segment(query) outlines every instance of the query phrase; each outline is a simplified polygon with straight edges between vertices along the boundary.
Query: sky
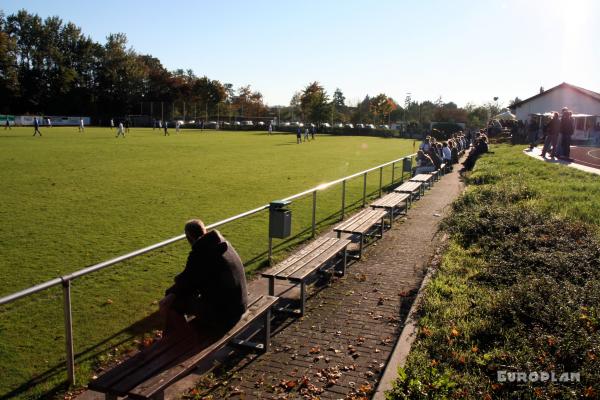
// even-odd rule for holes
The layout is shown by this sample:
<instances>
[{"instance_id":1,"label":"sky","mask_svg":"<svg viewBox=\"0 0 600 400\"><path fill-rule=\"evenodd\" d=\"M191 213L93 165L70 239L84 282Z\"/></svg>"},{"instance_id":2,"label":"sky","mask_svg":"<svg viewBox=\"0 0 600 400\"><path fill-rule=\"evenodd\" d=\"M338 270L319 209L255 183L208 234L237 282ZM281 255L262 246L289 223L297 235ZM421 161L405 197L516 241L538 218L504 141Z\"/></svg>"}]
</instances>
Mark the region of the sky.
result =
<instances>
[{"instance_id":1,"label":"sky","mask_svg":"<svg viewBox=\"0 0 600 400\"><path fill-rule=\"evenodd\" d=\"M166 1L112 0L95 1L47 0L3 0L0 7L7 16L23 8L42 17L58 16L77 25L94 40L103 44L108 33L125 32L130 46L138 52L155 56L169 69L192 69L196 74L240 86L250 84L254 90L260 91L269 105L287 105L294 93L314 81L321 83L330 95L339 87L351 105L369 95L386 94L402 104L409 92L414 101L434 100L452 101L462 106L468 103L483 104L498 96L498 104L506 106L515 96L524 99L537 94L541 85L547 89L565 81L600 93L600 2L595 0L554 0L454 1L430 0L410 1L309 0L297 1L275 0Z\"/></svg>"}]
</instances>

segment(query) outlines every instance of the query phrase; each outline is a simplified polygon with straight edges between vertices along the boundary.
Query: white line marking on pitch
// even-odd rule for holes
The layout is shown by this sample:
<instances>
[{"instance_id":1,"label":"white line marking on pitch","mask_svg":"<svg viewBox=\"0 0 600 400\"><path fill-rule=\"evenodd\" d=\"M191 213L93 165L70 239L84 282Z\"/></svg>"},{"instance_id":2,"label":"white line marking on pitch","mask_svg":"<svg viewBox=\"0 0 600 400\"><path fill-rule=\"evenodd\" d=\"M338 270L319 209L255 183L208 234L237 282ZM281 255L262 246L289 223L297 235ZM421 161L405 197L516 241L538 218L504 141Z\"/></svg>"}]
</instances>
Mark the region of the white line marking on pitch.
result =
<instances>
[{"instance_id":1,"label":"white line marking on pitch","mask_svg":"<svg viewBox=\"0 0 600 400\"><path fill-rule=\"evenodd\" d=\"M591 153L594 152L600 152L600 149L596 149L588 151L587 155L591 157L596 159L600 159L600 157L592 155Z\"/></svg>"}]
</instances>

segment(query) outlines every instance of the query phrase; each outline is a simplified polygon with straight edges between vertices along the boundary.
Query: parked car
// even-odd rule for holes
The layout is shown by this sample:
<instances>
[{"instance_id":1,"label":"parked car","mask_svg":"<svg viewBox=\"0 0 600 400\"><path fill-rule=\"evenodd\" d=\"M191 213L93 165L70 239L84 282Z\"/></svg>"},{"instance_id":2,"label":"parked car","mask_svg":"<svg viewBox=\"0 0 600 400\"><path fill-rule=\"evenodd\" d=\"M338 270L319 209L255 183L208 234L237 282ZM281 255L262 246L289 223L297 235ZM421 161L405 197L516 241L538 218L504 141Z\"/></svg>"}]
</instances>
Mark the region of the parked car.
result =
<instances>
[{"instance_id":1,"label":"parked car","mask_svg":"<svg viewBox=\"0 0 600 400\"><path fill-rule=\"evenodd\" d=\"M337 123L333 126L336 128L343 128L344 126L344 124L342 123Z\"/></svg>"},{"instance_id":2,"label":"parked car","mask_svg":"<svg viewBox=\"0 0 600 400\"><path fill-rule=\"evenodd\" d=\"M262 121L260 121L256 124L259 126L265 126L265 123Z\"/></svg>"},{"instance_id":3,"label":"parked car","mask_svg":"<svg viewBox=\"0 0 600 400\"><path fill-rule=\"evenodd\" d=\"M358 124L357 125L356 123L355 128L360 129L364 129L365 127L365 125L361 123Z\"/></svg>"},{"instance_id":4,"label":"parked car","mask_svg":"<svg viewBox=\"0 0 600 400\"><path fill-rule=\"evenodd\" d=\"M244 126L254 126L254 125L253 121L247 120L248 121L243 121L242 124Z\"/></svg>"},{"instance_id":5,"label":"parked car","mask_svg":"<svg viewBox=\"0 0 600 400\"><path fill-rule=\"evenodd\" d=\"M346 124L345 127L348 128L352 129L354 128L353 124L349 123L350 124Z\"/></svg>"},{"instance_id":6,"label":"parked car","mask_svg":"<svg viewBox=\"0 0 600 400\"><path fill-rule=\"evenodd\" d=\"M292 125L291 124L290 122L284 122L283 125L284 127L288 127Z\"/></svg>"},{"instance_id":7,"label":"parked car","mask_svg":"<svg viewBox=\"0 0 600 400\"><path fill-rule=\"evenodd\" d=\"M241 122L239 121L235 121L234 124L236 126L241 126Z\"/></svg>"},{"instance_id":8,"label":"parked car","mask_svg":"<svg viewBox=\"0 0 600 400\"><path fill-rule=\"evenodd\" d=\"M323 122L322 127L326 128L330 128L332 126L328 123L324 123Z\"/></svg>"},{"instance_id":9,"label":"parked car","mask_svg":"<svg viewBox=\"0 0 600 400\"><path fill-rule=\"evenodd\" d=\"M380 125L379 128L382 129L390 129L388 125Z\"/></svg>"},{"instance_id":10,"label":"parked car","mask_svg":"<svg viewBox=\"0 0 600 400\"><path fill-rule=\"evenodd\" d=\"M367 124L365 127L368 129L375 129L375 125L373 124Z\"/></svg>"}]
</instances>

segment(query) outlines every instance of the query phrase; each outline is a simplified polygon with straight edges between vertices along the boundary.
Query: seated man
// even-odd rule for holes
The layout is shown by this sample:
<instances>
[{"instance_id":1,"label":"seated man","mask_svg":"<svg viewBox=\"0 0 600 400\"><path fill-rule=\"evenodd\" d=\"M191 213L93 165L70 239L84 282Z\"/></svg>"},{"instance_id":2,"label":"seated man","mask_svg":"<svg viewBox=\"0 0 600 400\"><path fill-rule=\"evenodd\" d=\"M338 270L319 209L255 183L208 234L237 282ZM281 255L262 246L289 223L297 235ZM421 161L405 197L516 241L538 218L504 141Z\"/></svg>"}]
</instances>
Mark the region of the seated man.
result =
<instances>
[{"instance_id":1,"label":"seated man","mask_svg":"<svg viewBox=\"0 0 600 400\"><path fill-rule=\"evenodd\" d=\"M165 338L181 335L195 334L198 339L208 336L220 336L236 324L246 309L248 300L247 296L245 272L242 262L234 248L215 230L208 232L201 220L189 220L185 226L185 235L192 248L187 259L185 269L174 278L175 284L165 291L165 296L160 302L160 311L166 318ZM197 317L188 324L185 316L193 316Z\"/></svg>"}]
</instances>

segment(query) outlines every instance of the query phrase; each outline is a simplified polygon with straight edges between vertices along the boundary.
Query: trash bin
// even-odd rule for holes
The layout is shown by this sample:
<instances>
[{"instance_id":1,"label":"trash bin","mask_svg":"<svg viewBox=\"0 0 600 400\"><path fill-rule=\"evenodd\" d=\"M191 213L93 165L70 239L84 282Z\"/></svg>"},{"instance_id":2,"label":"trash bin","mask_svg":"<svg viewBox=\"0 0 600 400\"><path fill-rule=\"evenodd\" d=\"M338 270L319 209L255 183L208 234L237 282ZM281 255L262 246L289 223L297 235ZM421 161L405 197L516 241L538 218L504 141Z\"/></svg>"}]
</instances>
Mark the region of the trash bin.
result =
<instances>
[{"instance_id":1,"label":"trash bin","mask_svg":"<svg viewBox=\"0 0 600 400\"><path fill-rule=\"evenodd\" d=\"M403 172L408 172L412 171L412 157L408 157L403 159Z\"/></svg>"},{"instance_id":2,"label":"trash bin","mask_svg":"<svg viewBox=\"0 0 600 400\"><path fill-rule=\"evenodd\" d=\"M287 207L292 201L275 201L270 203L269 210L269 237L281 239L291 236L291 211Z\"/></svg>"}]
</instances>

